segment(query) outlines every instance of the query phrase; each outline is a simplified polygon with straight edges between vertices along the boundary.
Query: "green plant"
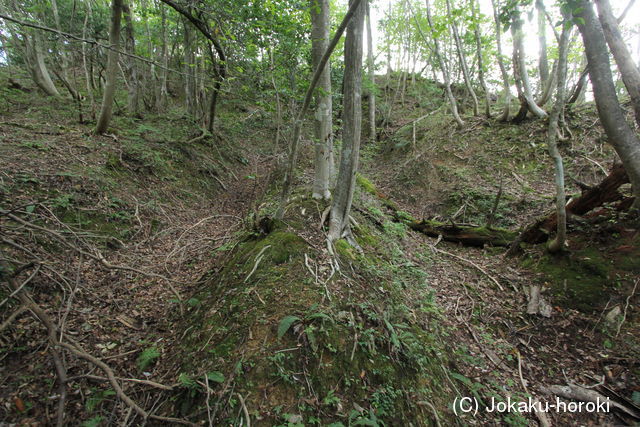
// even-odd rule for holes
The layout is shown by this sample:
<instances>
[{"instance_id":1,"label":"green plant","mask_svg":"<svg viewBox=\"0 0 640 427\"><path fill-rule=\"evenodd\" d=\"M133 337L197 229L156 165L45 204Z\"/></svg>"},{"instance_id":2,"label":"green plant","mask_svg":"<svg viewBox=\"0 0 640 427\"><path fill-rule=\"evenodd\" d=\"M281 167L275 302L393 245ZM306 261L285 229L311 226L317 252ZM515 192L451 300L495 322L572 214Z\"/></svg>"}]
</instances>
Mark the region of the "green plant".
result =
<instances>
[{"instance_id":1,"label":"green plant","mask_svg":"<svg viewBox=\"0 0 640 427\"><path fill-rule=\"evenodd\" d=\"M136 362L137 366L141 371L146 369L160 357L160 353L156 346L151 346L153 347L146 348L138 357Z\"/></svg>"}]
</instances>

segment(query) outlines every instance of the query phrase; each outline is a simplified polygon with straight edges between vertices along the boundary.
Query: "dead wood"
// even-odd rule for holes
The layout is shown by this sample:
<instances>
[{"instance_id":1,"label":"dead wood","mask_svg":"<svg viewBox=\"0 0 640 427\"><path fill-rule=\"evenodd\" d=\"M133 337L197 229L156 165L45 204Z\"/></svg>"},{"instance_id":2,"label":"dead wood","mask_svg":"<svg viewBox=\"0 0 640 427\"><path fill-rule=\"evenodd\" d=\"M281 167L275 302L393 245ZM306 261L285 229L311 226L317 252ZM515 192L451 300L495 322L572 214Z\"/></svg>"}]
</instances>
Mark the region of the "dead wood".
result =
<instances>
[{"instance_id":1,"label":"dead wood","mask_svg":"<svg viewBox=\"0 0 640 427\"><path fill-rule=\"evenodd\" d=\"M566 211L568 216L575 215L581 216L595 208L601 206L606 203L610 203L623 199L622 195L617 189L630 181L622 164L616 164L606 178L596 186L590 188L583 192L581 196L573 200L566 205ZM557 223L557 217L555 211L540 219L533 224L526 228L524 232L512 243L507 255L515 255L519 250L519 243L525 243L538 244L547 241L551 233L556 229Z\"/></svg>"},{"instance_id":2,"label":"dead wood","mask_svg":"<svg viewBox=\"0 0 640 427\"><path fill-rule=\"evenodd\" d=\"M412 221L407 223L408 227L415 231L417 231L432 237L442 236L443 240L462 244L466 246L479 247L483 247L486 245L508 247L515 237L514 233L505 230L456 224L446 224L433 221L422 220L424 221Z\"/></svg>"}]
</instances>

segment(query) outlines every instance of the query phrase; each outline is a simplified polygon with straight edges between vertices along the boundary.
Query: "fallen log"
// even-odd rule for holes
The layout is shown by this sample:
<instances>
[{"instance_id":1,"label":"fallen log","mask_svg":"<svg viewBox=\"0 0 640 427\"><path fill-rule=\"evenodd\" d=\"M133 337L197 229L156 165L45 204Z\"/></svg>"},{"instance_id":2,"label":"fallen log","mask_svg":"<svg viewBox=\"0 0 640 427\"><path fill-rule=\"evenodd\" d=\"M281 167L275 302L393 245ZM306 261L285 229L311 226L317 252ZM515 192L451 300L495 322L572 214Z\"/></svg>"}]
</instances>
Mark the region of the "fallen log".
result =
<instances>
[{"instance_id":1,"label":"fallen log","mask_svg":"<svg viewBox=\"0 0 640 427\"><path fill-rule=\"evenodd\" d=\"M455 224L448 224L435 221L427 220L418 221L401 216L396 215L396 220L404 223L411 229L435 238L442 236L443 240L451 242L460 243L466 246L479 247L483 247L486 245L508 247L516 236L516 233L503 229Z\"/></svg>"},{"instance_id":2,"label":"fallen log","mask_svg":"<svg viewBox=\"0 0 640 427\"><path fill-rule=\"evenodd\" d=\"M577 215L581 216L595 208L607 203L615 202L623 198L622 194L617 189L624 184L629 183L629 179L622 164L615 164L608 176L596 186L585 189L581 196L573 200L566 205L566 210L568 219L572 215ZM526 229L512 244L506 255L513 255L518 252L520 243L538 244L547 241L552 233L557 229L557 216L554 210L554 212L540 219Z\"/></svg>"}]
</instances>

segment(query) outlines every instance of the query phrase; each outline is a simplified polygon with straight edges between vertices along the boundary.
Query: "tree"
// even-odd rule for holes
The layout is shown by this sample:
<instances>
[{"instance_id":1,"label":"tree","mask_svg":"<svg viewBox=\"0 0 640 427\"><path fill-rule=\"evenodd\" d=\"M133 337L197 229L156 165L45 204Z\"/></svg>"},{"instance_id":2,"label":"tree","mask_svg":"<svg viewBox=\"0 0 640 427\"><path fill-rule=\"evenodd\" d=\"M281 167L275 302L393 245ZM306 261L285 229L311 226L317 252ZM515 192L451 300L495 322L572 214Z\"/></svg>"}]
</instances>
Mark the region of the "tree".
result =
<instances>
[{"instance_id":1,"label":"tree","mask_svg":"<svg viewBox=\"0 0 640 427\"><path fill-rule=\"evenodd\" d=\"M496 46L497 50L496 55L504 88L504 105L502 114L500 118L501 121L508 121L510 113L511 96L509 79L502 52L501 32L501 25L498 12L498 8L496 4L496 0L491 0L495 25L496 37Z\"/></svg>"},{"instance_id":2,"label":"tree","mask_svg":"<svg viewBox=\"0 0 640 427\"><path fill-rule=\"evenodd\" d=\"M557 78L557 85L555 102L550 116L548 130L548 147L550 155L553 160L555 168L556 202L557 224L557 231L556 236L548 245L548 249L551 253L562 251L564 248L566 237L566 220L564 174L563 160L557 146L557 135L559 131L558 124L560 116L565 104L565 92L567 69L567 53L569 41L570 29L563 21L563 27L559 43Z\"/></svg>"},{"instance_id":3,"label":"tree","mask_svg":"<svg viewBox=\"0 0 640 427\"><path fill-rule=\"evenodd\" d=\"M449 22L454 36L455 45L466 88L472 99L474 116L479 115L478 100L471 83L471 79L465 56L462 42L459 35L458 27L455 21L455 18L452 11L450 0L445 0Z\"/></svg>"},{"instance_id":4,"label":"tree","mask_svg":"<svg viewBox=\"0 0 640 427\"><path fill-rule=\"evenodd\" d=\"M431 14L431 9L429 0L425 0L427 14L427 18L433 40L434 54L443 76L445 87L445 91L450 104L450 107L455 120L460 128L464 127L464 122L461 118L458 112L456 100L451 89L451 81L449 71L446 63L441 52L440 45L438 40L439 34L436 33Z\"/></svg>"},{"instance_id":5,"label":"tree","mask_svg":"<svg viewBox=\"0 0 640 427\"><path fill-rule=\"evenodd\" d=\"M640 127L640 71L636 65L623 39L618 27L618 23L612 12L610 4L608 0L596 0L601 25L608 45L614 57L624 84L630 97L635 114L636 122Z\"/></svg>"},{"instance_id":6,"label":"tree","mask_svg":"<svg viewBox=\"0 0 640 427\"><path fill-rule=\"evenodd\" d=\"M627 123L615 91L606 42L602 27L592 8L592 4L586 0L579 0L578 5L578 13L573 12L582 37L589 66L589 73L597 109L601 121L609 140L621 159L633 188L633 193L635 197L633 208L640 209L640 141L635 133Z\"/></svg>"},{"instance_id":7,"label":"tree","mask_svg":"<svg viewBox=\"0 0 640 427\"><path fill-rule=\"evenodd\" d=\"M350 21L355 14L362 0L353 0L350 4L349 8L330 43L313 75L311 82L306 92L302 106L296 116L294 124L293 134L289 148L287 166L283 180L283 184L280 196L279 205L275 217L277 219L283 219L287 203L291 190L293 176L297 162L300 136L303 122L311 102L312 97L316 87L320 79L320 76L332 53Z\"/></svg>"},{"instance_id":8,"label":"tree","mask_svg":"<svg viewBox=\"0 0 640 427\"><path fill-rule=\"evenodd\" d=\"M136 61L131 57L126 58L125 68L128 81L128 109L129 113L135 116L139 116L139 100L140 96L139 91L139 79ZM125 20L125 51L135 56L136 48L132 11L129 4L125 3L123 5L123 13Z\"/></svg>"},{"instance_id":9,"label":"tree","mask_svg":"<svg viewBox=\"0 0 640 427\"><path fill-rule=\"evenodd\" d=\"M377 136L376 129L376 95L375 72L375 64L373 52L373 39L371 26L370 5L370 0L368 0L366 6L367 43L368 55L367 53L368 84L369 88L368 92L369 122L369 139L371 142L375 142Z\"/></svg>"},{"instance_id":10,"label":"tree","mask_svg":"<svg viewBox=\"0 0 640 427\"><path fill-rule=\"evenodd\" d=\"M321 72L315 97L316 101L316 109L314 117L315 155L315 173L312 198L329 200L331 194L329 188L333 165L332 104L330 66L328 62ZM317 69L329 44L329 0L310 0L310 8L312 27L311 35L312 41L312 59L313 69Z\"/></svg>"},{"instance_id":11,"label":"tree","mask_svg":"<svg viewBox=\"0 0 640 427\"><path fill-rule=\"evenodd\" d=\"M519 97L521 104L520 110L514 119L517 122L524 120L528 111L539 118L543 118L547 117L547 113L537 105L533 97L525 61L524 36L522 28L523 22L517 7L511 13L511 29L513 41L513 54L514 76Z\"/></svg>"},{"instance_id":12,"label":"tree","mask_svg":"<svg viewBox=\"0 0 640 427\"><path fill-rule=\"evenodd\" d=\"M106 72L106 84L104 92L101 110L95 130L97 134L104 134L108 128L111 119L113 103L115 93L119 55L120 41L121 18L123 6L123 0L112 0L111 13L111 23L109 37L109 43L112 49L108 52L108 60Z\"/></svg>"},{"instance_id":13,"label":"tree","mask_svg":"<svg viewBox=\"0 0 640 427\"><path fill-rule=\"evenodd\" d=\"M328 237L330 243L344 236L350 239L350 212L356 180L356 175L358 166L362 115L361 108L362 65L363 47L363 34L365 10L364 5L359 5L356 10L352 20L348 25L345 43L345 54L343 113L343 142L341 151L339 172L331 208ZM350 5L356 4L358 0L350 0Z\"/></svg>"},{"instance_id":14,"label":"tree","mask_svg":"<svg viewBox=\"0 0 640 427\"><path fill-rule=\"evenodd\" d=\"M478 63L478 77L485 96L485 114L487 117L491 117L491 105L490 94L486 83L484 74L485 72L485 63L482 50L482 40L480 30L480 7L476 0L471 0L470 5L472 12L474 35L476 46L476 56Z\"/></svg>"}]
</instances>

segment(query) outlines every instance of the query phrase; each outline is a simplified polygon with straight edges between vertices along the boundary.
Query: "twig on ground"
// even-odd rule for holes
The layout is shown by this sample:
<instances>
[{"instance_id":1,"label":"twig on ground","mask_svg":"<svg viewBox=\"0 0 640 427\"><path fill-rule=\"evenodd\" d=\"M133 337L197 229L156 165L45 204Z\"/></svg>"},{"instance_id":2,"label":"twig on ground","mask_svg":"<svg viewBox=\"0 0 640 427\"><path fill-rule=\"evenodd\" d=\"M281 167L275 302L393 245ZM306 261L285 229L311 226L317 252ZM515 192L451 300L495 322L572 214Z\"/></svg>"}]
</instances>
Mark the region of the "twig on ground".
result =
<instances>
[{"instance_id":1,"label":"twig on ground","mask_svg":"<svg viewBox=\"0 0 640 427\"><path fill-rule=\"evenodd\" d=\"M431 246L432 250L454 258L464 262L470 265L475 268L487 277L496 284L498 288L502 291L504 291L504 289L500 283L492 276L485 270L474 262L467 259L451 253L435 247L436 246Z\"/></svg>"},{"instance_id":2,"label":"twig on ground","mask_svg":"<svg viewBox=\"0 0 640 427\"><path fill-rule=\"evenodd\" d=\"M622 318L619 323L617 329L616 333L616 337L620 334L621 328L626 319L628 307L629 307L630 300L633 296L635 294L636 290L637 287L640 282L640 279L637 279L632 290L630 294L626 299L625 305Z\"/></svg>"},{"instance_id":3,"label":"twig on ground","mask_svg":"<svg viewBox=\"0 0 640 427\"><path fill-rule=\"evenodd\" d=\"M242 408L246 421L246 426L249 427L251 425L249 413L245 403L245 401L243 397L240 393L236 393L238 397L241 404Z\"/></svg>"}]
</instances>

